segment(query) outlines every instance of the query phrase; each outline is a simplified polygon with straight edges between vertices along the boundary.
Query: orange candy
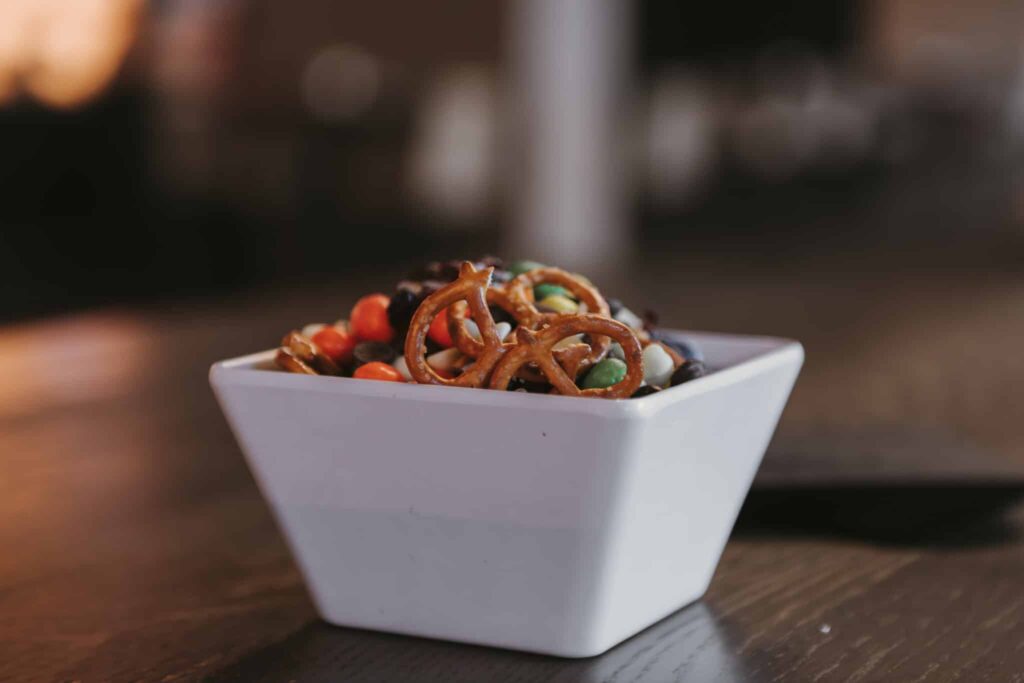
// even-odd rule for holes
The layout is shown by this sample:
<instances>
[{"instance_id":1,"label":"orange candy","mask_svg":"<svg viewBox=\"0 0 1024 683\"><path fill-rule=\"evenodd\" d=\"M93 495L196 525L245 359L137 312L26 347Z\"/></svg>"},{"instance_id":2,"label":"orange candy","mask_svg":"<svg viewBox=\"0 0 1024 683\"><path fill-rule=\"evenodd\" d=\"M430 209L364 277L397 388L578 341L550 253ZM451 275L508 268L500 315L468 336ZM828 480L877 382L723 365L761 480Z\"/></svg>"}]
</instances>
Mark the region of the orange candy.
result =
<instances>
[{"instance_id":1,"label":"orange candy","mask_svg":"<svg viewBox=\"0 0 1024 683\"><path fill-rule=\"evenodd\" d=\"M350 330L357 340L390 343L396 334L388 319L387 310L390 301L389 297L383 294L370 294L359 299L352 310L350 317Z\"/></svg>"},{"instance_id":2,"label":"orange candy","mask_svg":"<svg viewBox=\"0 0 1024 683\"><path fill-rule=\"evenodd\" d=\"M356 344L355 337L346 331L336 327L328 326L320 330L312 337L312 341L330 358L337 363L345 364L351 361L353 351Z\"/></svg>"},{"instance_id":3,"label":"orange candy","mask_svg":"<svg viewBox=\"0 0 1024 683\"><path fill-rule=\"evenodd\" d=\"M436 343L445 348L453 347L453 341L450 335L448 324L448 309L446 308L436 315L428 329L428 337Z\"/></svg>"},{"instance_id":4,"label":"orange candy","mask_svg":"<svg viewBox=\"0 0 1024 683\"><path fill-rule=\"evenodd\" d=\"M386 381L404 382L405 381L399 371L390 365L379 361L372 361L357 368L353 374L353 378Z\"/></svg>"}]
</instances>

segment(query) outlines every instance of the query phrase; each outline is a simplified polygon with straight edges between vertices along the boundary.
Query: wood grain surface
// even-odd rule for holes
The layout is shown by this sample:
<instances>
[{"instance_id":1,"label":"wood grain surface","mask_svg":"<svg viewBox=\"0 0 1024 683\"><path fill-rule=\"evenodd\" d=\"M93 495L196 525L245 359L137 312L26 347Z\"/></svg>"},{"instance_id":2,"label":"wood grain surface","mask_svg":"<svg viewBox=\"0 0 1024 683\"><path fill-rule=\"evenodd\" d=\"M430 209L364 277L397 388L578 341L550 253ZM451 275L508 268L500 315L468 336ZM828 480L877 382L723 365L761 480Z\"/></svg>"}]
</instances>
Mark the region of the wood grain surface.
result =
<instances>
[{"instance_id":1,"label":"wood grain surface","mask_svg":"<svg viewBox=\"0 0 1024 683\"><path fill-rule=\"evenodd\" d=\"M343 289L251 295L212 305L184 305L156 311L98 312L0 329L0 451L0 681L621 681L1024 681L1024 511L1013 507L1005 517L966 519L926 538L874 539L873 535L807 531L745 519L732 537L706 599L671 616L599 658L568 660L327 626L317 619L295 567L208 389L205 371L211 361L270 346L283 330L317 318L338 317L330 310L355 297ZM759 301L734 303L730 315L751 312L737 327L802 336L809 350L808 380L783 424L784 435L822 426L821 393L840 372L817 364L829 335L800 317L818 304L808 299L774 317L753 312L784 294L782 286L762 288ZM980 435L1009 459L1022 431L1009 406L997 426L973 396L962 433ZM880 420L897 421L932 414L913 401L897 406L892 398ZM695 327L723 328L724 312L694 313ZM870 398L874 380L860 378L859 395ZM876 407L862 407L860 422L869 423ZM981 305L968 313L972 319L985 317ZM871 505L872 492L866 491L858 504ZM352 291L365 291L367 285L353 279Z\"/></svg>"}]
</instances>

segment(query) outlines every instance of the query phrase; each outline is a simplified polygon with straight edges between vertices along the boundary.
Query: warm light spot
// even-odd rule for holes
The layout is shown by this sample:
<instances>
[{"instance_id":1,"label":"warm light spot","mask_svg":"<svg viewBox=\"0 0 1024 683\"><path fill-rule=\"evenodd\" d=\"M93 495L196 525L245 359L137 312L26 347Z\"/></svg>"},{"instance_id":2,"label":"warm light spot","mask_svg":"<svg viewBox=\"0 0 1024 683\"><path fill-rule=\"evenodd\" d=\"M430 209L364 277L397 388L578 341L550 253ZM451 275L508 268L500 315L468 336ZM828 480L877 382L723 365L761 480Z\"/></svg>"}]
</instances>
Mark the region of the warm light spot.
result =
<instances>
[{"instance_id":1,"label":"warm light spot","mask_svg":"<svg viewBox=\"0 0 1024 683\"><path fill-rule=\"evenodd\" d=\"M80 105L96 96L108 87L120 68L136 36L143 0L0 0L0 103L25 91L48 105L62 108Z\"/></svg>"},{"instance_id":2,"label":"warm light spot","mask_svg":"<svg viewBox=\"0 0 1024 683\"><path fill-rule=\"evenodd\" d=\"M84 315L36 323L0 328L0 414L0 418L28 415L53 407L103 399L126 394L141 380L147 365L156 366L152 354L152 336L140 322L129 317Z\"/></svg>"}]
</instances>

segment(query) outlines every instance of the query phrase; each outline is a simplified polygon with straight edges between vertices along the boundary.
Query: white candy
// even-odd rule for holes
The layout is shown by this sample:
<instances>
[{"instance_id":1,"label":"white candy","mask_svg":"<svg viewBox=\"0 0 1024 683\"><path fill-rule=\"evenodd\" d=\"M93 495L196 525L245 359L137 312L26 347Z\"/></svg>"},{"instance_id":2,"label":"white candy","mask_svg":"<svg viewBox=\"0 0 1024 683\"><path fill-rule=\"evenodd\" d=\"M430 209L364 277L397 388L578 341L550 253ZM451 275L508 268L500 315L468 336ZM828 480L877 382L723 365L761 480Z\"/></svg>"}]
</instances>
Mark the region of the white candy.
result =
<instances>
[{"instance_id":1,"label":"white candy","mask_svg":"<svg viewBox=\"0 0 1024 683\"><path fill-rule=\"evenodd\" d=\"M456 348L450 348L438 352L426 357L426 362L436 371L450 371L454 369L456 361L461 358L461 352Z\"/></svg>"},{"instance_id":2,"label":"white candy","mask_svg":"<svg viewBox=\"0 0 1024 683\"><path fill-rule=\"evenodd\" d=\"M615 314L614 319L636 330L643 329L643 323L642 319L629 309L625 307L623 307Z\"/></svg>"},{"instance_id":3,"label":"white candy","mask_svg":"<svg viewBox=\"0 0 1024 683\"><path fill-rule=\"evenodd\" d=\"M651 385L664 386L670 379L674 369L674 362L672 358L660 344L652 343L643 350L644 381Z\"/></svg>"},{"instance_id":4,"label":"white candy","mask_svg":"<svg viewBox=\"0 0 1024 683\"><path fill-rule=\"evenodd\" d=\"M608 357L613 358L620 360L624 362L625 360L625 355L621 345L617 342L612 342L609 349L608 353Z\"/></svg>"},{"instance_id":5,"label":"white candy","mask_svg":"<svg viewBox=\"0 0 1024 683\"><path fill-rule=\"evenodd\" d=\"M326 325L322 323L313 323L305 326L301 329L301 334L306 337L310 338L320 331L326 327Z\"/></svg>"},{"instance_id":6,"label":"white candy","mask_svg":"<svg viewBox=\"0 0 1024 683\"><path fill-rule=\"evenodd\" d=\"M582 343L583 334L576 334L562 339L552 346L552 350L559 350L577 344Z\"/></svg>"},{"instance_id":7,"label":"white candy","mask_svg":"<svg viewBox=\"0 0 1024 683\"><path fill-rule=\"evenodd\" d=\"M399 355L392 365L402 376L407 381L412 381L413 379L408 367L404 355Z\"/></svg>"},{"instance_id":8,"label":"white candy","mask_svg":"<svg viewBox=\"0 0 1024 683\"><path fill-rule=\"evenodd\" d=\"M478 341L482 341L482 336L476 323L472 319L468 319L465 321L467 332ZM510 324L506 322L500 322L495 325L496 332L499 339L503 341L508 335L512 328Z\"/></svg>"}]
</instances>

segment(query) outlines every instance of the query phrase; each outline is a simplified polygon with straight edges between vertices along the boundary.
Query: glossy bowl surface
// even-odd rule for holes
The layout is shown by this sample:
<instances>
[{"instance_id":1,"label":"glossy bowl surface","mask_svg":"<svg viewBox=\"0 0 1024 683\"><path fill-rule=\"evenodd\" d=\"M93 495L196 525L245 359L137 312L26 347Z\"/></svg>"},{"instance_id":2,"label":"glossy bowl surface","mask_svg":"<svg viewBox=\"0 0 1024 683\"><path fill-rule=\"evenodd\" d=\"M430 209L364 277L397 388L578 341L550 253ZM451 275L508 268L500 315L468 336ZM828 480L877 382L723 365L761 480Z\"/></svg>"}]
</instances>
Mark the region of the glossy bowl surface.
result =
<instances>
[{"instance_id":1,"label":"glossy bowl surface","mask_svg":"<svg viewBox=\"0 0 1024 683\"><path fill-rule=\"evenodd\" d=\"M214 364L210 380L262 492L273 509L323 619L336 624L574 657L597 655L703 595L802 364L804 350L797 342L773 338L680 332L698 343L713 374L641 399L604 400L300 375L273 371L273 350Z\"/></svg>"}]
</instances>

